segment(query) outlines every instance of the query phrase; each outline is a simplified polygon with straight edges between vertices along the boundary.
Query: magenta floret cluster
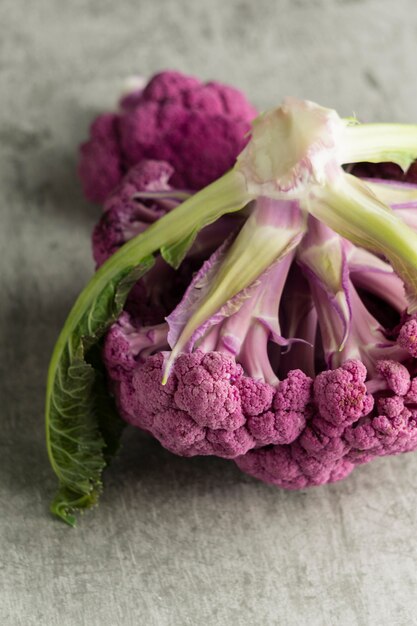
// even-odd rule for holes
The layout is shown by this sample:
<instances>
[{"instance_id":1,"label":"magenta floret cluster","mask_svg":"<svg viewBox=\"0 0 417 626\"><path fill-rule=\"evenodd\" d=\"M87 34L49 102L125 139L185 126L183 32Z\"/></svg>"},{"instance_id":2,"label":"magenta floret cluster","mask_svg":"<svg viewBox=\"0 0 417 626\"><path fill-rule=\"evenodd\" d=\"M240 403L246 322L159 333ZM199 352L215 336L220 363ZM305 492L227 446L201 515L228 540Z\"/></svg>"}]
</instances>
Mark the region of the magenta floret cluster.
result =
<instances>
[{"instance_id":1,"label":"magenta floret cluster","mask_svg":"<svg viewBox=\"0 0 417 626\"><path fill-rule=\"evenodd\" d=\"M104 359L110 377L120 413L127 422L151 432L168 450L184 456L205 455L215 455L226 458L235 458L256 447L273 444L288 444L295 440L303 430L309 410L312 380L300 371L293 371L276 389L267 383L245 376L242 368L233 357L214 351L204 353L198 350L190 354L182 354L178 359L166 386L161 385L163 363L166 353L162 352L143 358L143 342L139 347L131 335L127 337L125 320L123 330L120 324L115 324L107 336L104 352Z\"/></svg>"},{"instance_id":2,"label":"magenta floret cluster","mask_svg":"<svg viewBox=\"0 0 417 626\"><path fill-rule=\"evenodd\" d=\"M366 463L376 457L410 451L417 447L417 377L412 378L406 367L394 361L379 361L377 365L383 384L380 391L371 394L367 387L367 370L359 360L350 360L338 368L321 372L313 380L300 370L293 370L275 386L247 376L233 357L222 353L197 351L179 356L166 386L161 385L163 364L167 354L163 342L155 348L162 351L146 356L146 341L139 331L135 332L126 315L108 332L104 352L104 358L120 413L127 422L151 433L170 451L183 456L212 455L235 460L240 469L261 480L289 489L296 489L339 480L348 475L356 465Z\"/></svg>"},{"instance_id":3,"label":"magenta floret cluster","mask_svg":"<svg viewBox=\"0 0 417 626\"><path fill-rule=\"evenodd\" d=\"M91 126L89 140L81 146L78 170L86 197L94 202L103 202L129 169L144 159L167 161L174 169L172 183L175 187L195 190L204 187L219 177L234 164L235 159L247 141L246 135L257 112L241 92L230 86L214 81L203 83L197 79L177 72L165 71L154 76L144 89L136 92L121 100L118 112L101 114Z\"/></svg>"},{"instance_id":4,"label":"magenta floret cluster","mask_svg":"<svg viewBox=\"0 0 417 626\"><path fill-rule=\"evenodd\" d=\"M173 188L167 183L175 170L167 163L162 161L148 160L143 160L131 168L125 175L120 182L106 198L103 204L104 215L94 228L92 239L94 258L98 267L120 248L124 243L143 231L151 224L164 215L173 206L177 206L177 201L169 204L160 201L140 202L134 197L140 192L152 192L156 188L160 191L168 191Z\"/></svg>"},{"instance_id":5,"label":"magenta floret cluster","mask_svg":"<svg viewBox=\"0 0 417 626\"><path fill-rule=\"evenodd\" d=\"M359 465L381 456L411 451L417 448L417 318L404 313L407 303L403 283L383 260L348 243L311 222L310 234L294 253L262 275L245 298L226 314L221 313L174 363L166 384L162 385L163 371L172 346L169 333L181 326L184 313L205 283L245 219L240 214L225 216L200 232L179 270L174 271L158 256L154 268L133 288L121 317L110 329L104 341L103 358L120 415L127 422L152 434L167 449L182 456L213 455L233 460L241 470L261 480L291 490L341 480ZM121 100L119 112L101 115L92 126L90 140L81 147L80 172L87 198L104 202L104 212L93 233L94 258L98 267L126 242L178 205L178 191L191 193L225 173L246 143L245 135L256 112L241 93L230 87L213 82L205 84L176 72L164 72L154 77L145 88ZM310 253L330 241L340 251L342 284L346 307L329 291ZM399 178L389 163L379 167L367 164L356 166L358 175ZM413 212L401 205L396 208L413 227L417 222ZM258 213L274 214L273 207L258 205ZM344 335L343 350L337 348Z\"/></svg>"}]
</instances>

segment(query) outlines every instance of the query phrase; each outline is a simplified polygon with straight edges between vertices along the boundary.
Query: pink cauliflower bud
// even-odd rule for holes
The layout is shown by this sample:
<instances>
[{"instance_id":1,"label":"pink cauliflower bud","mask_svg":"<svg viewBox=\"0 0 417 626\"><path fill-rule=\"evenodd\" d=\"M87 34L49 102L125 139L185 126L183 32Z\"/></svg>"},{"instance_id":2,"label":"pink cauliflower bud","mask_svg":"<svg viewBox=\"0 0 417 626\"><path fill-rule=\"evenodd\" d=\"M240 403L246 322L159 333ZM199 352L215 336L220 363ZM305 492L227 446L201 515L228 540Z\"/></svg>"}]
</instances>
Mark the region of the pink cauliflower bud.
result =
<instances>
[{"instance_id":1,"label":"pink cauliflower bud","mask_svg":"<svg viewBox=\"0 0 417 626\"><path fill-rule=\"evenodd\" d=\"M401 329L398 337L398 341L399 345L409 352L410 355L417 358L417 318L413 317L404 324Z\"/></svg>"},{"instance_id":2,"label":"pink cauliflower bud","mask_svg":"<svg viewBox=\"0 0 417 626\"><path fill-rule=\"evenodd\" d=\"M182 354L177 360L167 385L162 385L163 367L168 348L166 326L162 324L153 328L135 328L130 317L125 313L107 334L104 350L104 359L121 416L128 422L150 432L168 449L183 456L206 455L211 454L226 458L234 458L257 446L275 443L288 443L296 439L304 427L311 395L312 380L301 372L293 372L276 389L267 383L245 376L242 367L229 355L216 351L203 352L199 350L189 354Z\"/></svg>"},{"instance_id":3,"label":"pink cauliflower bud","mask_svg":"<svg viewBox=\"0 0 417 626\"><path fill-rule=\"evenodd\" d=\"M310 416L298 438L290 445L261 448L243 456L235 461L242 470L266 482L290 489L294 489L331 482L343 478L352 471L354 464L346 459L349 447L344 440L343 435L347 426L357 421L373 409L373 399L365 387L366 369L359 361L348 361L342 366L334 370L323 372L317 376L314 382L314 393L310 405Z\"/></svg>"},{"instance_id":4,"label":"pink cauliflower bud","mask_svg":"<svg viewBox=\"0 0 417 626\"><path fill-rule=\"evenodd\" d=\"M218 82L203 83L197 79L174 71L165 71L154 76L144 88L121 101L119 112L101 114L93 123L90 130L90 139L81 146L78 170L86 197L93 202L102 202L130 168L144 159L163 160L174 168L172 183L175 187L196 190L208 185L230 168L247 141L246 136L256 112L241 92L234 88Z\"/></svg>"}]
</instances>

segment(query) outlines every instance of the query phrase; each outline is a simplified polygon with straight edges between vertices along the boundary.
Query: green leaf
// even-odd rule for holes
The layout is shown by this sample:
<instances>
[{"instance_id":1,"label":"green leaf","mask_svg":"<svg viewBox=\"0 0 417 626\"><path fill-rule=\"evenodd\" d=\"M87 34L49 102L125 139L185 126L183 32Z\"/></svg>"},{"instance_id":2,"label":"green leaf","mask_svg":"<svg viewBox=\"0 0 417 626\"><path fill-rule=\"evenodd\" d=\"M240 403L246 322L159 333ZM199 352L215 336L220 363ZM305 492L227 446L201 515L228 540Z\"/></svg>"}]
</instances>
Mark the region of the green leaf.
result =
<instances>
[{"instance_id":1,"label":"green leaf","mask_svg":"<svg viewBox=\"0 0 417 626\"><path fill-rule=\"evenodd\" d=\"M101 339L88 353L86 359L93 366L95 375L94 386L92 391L95 402L95 408L97 416L100 433L104 441L103 455L107 465L111 461L112 457L116 455L120 447L120 439L126 423L120 417L113 397L109 393L107 382L107 374L101 356L103 342Z\"/></svg>"},{"instance_id":2,"label":"green leaf","mask_svg":"<svg viewBox=\"0 0 417 626\"><path fill-rule=\"evenodd\" d=\"M200 229L215 221L223 214L241 210L250 199L241 176L232 171L174 209L126 244L102 265L78 297L57 340L49 366L46 399L46 437L48 453L52 467L59 480L59 490L51 506L53 513L71 525L75 524L75 513L96 504L102 489L102 472L108 461L117 449L122 426L117 416L113 402L106 390L105 375L100 359L99 348L100 338L120 314L130 289L153 265L153 254L162 249L174 265L180 262Z\"/></svg>"},{"instance_id":3,"label":"green leaf","mask_svg":"<svg viewBox=\"0 0 417 626\"><path fill-rule=\"evenodd\" d=\"M91 507L97 501L102 488L101 475L106 464L117 449L122 427L113 403L106 390L104 371L99 359L98 341L108 327L119 315L130 288L153 264L153 257L147 257L133 270L122 276L118 275L104 287L89 309L84 313L61 353L54 375L48 404L47 421L47 442L51 463L60 481L60 488L51 506L51 511L71 525L75 523L74 510Z\"/></svg>"},{"instance_id":4,"label":"green leaf","mask_svg":"<svg viewBox=\"0 0 417 626\"><path fill-rule=\"evenodd\" d=\"M192 231L183 239L168 246L163 246L161 249L161 254L165 261L171 266L175 269L178 269L195 240L197 235L197 231Z\"/></svg>"}]
</instances>

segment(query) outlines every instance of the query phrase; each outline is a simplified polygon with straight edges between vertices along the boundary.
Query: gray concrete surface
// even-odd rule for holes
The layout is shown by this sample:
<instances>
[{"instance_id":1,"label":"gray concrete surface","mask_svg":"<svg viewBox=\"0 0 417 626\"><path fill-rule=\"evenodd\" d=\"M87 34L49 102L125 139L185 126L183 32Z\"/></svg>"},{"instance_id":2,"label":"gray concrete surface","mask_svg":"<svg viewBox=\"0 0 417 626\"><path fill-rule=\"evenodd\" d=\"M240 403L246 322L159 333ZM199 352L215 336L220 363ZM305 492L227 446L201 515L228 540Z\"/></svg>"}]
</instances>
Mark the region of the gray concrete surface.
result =
<instances>
[{"instance_id":1,"label":"gray concrete surface","mask_svg":"<svg viewBox=\"0 0 417 626\"><path fill-rule=\"evenodd\" d=\"M244 476L229 462L208 458L188 460L177 458L132 431L126 433L122 454L106 474L106 489L99 508L84 516L75 531L48 516L48 502L56 487L44 448L43 411L45 371L55 338L73 300L92 272L88 237L99 210L83 201L75 174L75 150L95 112L112 105L124 77L137 72L147 75L166 66L230 82L246 90L258 107L271 106L287 94L304 96L370 120L417 120L417 15L415 1L363 0L222 1L176 0L135 1L83 0L2 0L0 7L0 196L1 200L0 375L0 623L9 626L118 626L245 625L407 626L417 623L417 454L380 461L359 470L343 483L298 493L285 493Z\"/></svg>"}]
</instances>

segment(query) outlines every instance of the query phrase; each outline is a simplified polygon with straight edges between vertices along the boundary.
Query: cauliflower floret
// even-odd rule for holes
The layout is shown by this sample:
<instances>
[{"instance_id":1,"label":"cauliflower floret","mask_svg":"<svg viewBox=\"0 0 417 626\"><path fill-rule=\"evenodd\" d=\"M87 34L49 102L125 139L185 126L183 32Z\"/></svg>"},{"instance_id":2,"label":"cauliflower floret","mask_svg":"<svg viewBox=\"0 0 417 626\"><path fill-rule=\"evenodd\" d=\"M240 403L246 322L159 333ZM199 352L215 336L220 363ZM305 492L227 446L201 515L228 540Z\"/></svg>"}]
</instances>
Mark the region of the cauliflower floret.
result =
<instances>
[{"instance_id":1,"label":"cauliflower floret","mask_svg":"<svg viewBox=\"0 0 417 626\"><path fill-rule=\"evenodd\" d=\"M94 202L102 202L128 169L143 159L164 160L176 169L171 181L175 187L195 190L203 187L215 180L232 167L237 156L246 144L250 122L256 115L256 111L238 89L216 82L202 83L196 79L177 72L161 72L152 79L142 92L136 94L127 101L123 99L119 113L100 115L90 128L90 139L81 146L78 170L86 197Z\"/></svg>"}]
</instances>

